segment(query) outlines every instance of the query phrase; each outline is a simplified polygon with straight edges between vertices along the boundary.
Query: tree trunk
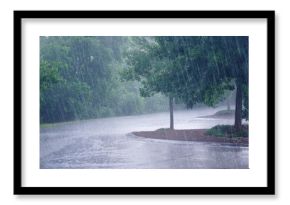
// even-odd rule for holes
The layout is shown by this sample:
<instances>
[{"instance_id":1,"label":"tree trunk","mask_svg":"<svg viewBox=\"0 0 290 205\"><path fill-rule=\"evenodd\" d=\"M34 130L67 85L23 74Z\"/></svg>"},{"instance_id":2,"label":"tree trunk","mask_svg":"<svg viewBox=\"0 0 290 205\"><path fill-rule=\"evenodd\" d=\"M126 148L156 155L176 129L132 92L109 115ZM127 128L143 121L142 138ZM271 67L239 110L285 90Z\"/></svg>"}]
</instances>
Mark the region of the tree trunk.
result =
<instances>
[{"instance_id":1,"label":"tree trunk","mask_svg":"<svg viewBox=\"0 0 290 205\"><path fill-rule=\"evenodd\" d=\"M174 130L172 129L174 129L174 125L173 112L173 97L169 97L169 101L170 115L170 129Z\"/></svg>"},{"instance_id":2,"label":"tree trunk","mask_svg":"<svg viewBox=\"0 0 290 205\"><path fill-rule=\"evenodd\" d=\"M235 116L235 125L234 125L236 130L239 131L241 129L242 125L242 84L238 78L236 81L236 88L237 86L236 95L236 99Z\"/></svg>"}]
</instances>

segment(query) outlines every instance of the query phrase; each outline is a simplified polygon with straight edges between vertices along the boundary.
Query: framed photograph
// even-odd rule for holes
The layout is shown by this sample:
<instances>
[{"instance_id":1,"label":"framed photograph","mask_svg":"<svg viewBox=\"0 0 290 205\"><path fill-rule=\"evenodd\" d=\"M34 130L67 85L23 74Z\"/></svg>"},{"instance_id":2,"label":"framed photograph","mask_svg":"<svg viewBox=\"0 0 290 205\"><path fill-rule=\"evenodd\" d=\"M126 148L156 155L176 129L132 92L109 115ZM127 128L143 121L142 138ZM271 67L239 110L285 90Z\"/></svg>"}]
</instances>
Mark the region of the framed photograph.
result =
<instances>
[{"instance_id":1,"label":"framed photograph","mask_svg":"<svg viewBox=\"0 0 290 205\"><path fill-rule=\"evenodd\" d=\"M165 195L180 194L275 194L275 23L275 11L14 11L14 194L161 194Z\"/></svg>"}]
</instances>

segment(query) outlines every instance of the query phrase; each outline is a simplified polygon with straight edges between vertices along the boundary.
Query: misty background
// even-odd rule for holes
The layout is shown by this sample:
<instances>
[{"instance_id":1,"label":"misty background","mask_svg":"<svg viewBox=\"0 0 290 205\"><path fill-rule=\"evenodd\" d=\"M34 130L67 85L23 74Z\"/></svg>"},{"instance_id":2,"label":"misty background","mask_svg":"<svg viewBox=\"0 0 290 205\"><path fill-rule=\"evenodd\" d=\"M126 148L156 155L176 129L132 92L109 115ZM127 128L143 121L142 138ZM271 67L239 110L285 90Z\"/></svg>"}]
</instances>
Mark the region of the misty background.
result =
<instances>
[{"instance_id":1,"label":"misty background","mask_svg":"<svg viewBox=\"0 0 290 205\"><path fill-rule=\"evenodd\" d=\"M126 80L126 72L130 65L130 54L135 50L146 44L154 44L154 37L125 37L111 36L102 37L84 36L80 37L74 36L42 36L40 39L40 117L41 123L48 123L107 117L133 115L158 112L167 112L169 109L168 97L161 93L156 92L150 96L143 97L140 93L141 82L137 80ZM220 101L215 106L226 104L229 106L234 105L235 97L235 90L227 92ZM176 110L185 109L188 107L181 101L176 98L174 108ZM204 103L197 103L192 106L199 107L204 106Z\"/></svg>"}]
</instances>

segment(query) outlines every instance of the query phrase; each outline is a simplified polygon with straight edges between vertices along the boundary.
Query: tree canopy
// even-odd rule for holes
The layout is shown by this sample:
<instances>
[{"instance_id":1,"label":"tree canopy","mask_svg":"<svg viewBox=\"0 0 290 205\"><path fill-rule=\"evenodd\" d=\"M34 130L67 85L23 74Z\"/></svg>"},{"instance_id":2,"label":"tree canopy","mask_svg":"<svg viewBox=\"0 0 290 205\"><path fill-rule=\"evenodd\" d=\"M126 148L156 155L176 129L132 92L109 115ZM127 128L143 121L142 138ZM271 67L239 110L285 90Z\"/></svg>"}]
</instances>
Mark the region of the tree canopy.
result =
<instances>
[{"instance_id":1,"label":"tree canopy","mask_svg":"<svg viewBox=\"0 0 290 205\"><path fill-rule=\"evenodd\" d=\"M173 111L173 101L184 103L188 108L192 108L195 104L200 103L213 106L225 98L229 90L236 90L236 124L238 128L243 117L248 119L248 37L244 36L159 36L151 37L147 36L131 37L90 36L76 37L61 36L63 37L40 37L40 102L41 122L53 122L112 116L138 114L146 112L163 111L169 107ZM162 95L169 97L169 105L164 106L166 100Z\"/></svg>"},{"instance_id":2,"label":"tree canopy","mask_svg":"<svg viewBox=\"0 0 290 205\"><path fill-rule=\"evenodd\" d=\"M128 37L112 37L108 36L104 37L99 36L95 37L85 36L81 37L73 36L63 36L61 37L40 37L40 110L41 122L54 122L113 116L138 114L146 112L163 111L167 108L164 105L165 98L160 95L149 98L140 97L139 92L139 82L122 82L119 76L123 68L123 53L126 48Z\"/></svg>"},{"instance_id":3,"label":"tree canopy","mask_svg":"<svg viewBox=\"0 0 290 205\"><path fill-rule=\"evenodd\" d=\"M136 37L135 42L138 46L128 54L128 68L125 74L125 78L139 80L142 84L141 93L144 96L149 96L156 92L160 92L169 97L173 97L183 102L190 108L197 103L203 103L212 106L219 102L225 95L226 90L233 90L236 86L237 92L237 102L236 106L238 110L235 115L240 115L236 121L241 121L241 109L242 97L241 93L246 97L244 100L244 116L247 117L248 104L247 100L248 76L248 37L238 36L163 36L159 37Z\"/></svg>"}]
</instances>

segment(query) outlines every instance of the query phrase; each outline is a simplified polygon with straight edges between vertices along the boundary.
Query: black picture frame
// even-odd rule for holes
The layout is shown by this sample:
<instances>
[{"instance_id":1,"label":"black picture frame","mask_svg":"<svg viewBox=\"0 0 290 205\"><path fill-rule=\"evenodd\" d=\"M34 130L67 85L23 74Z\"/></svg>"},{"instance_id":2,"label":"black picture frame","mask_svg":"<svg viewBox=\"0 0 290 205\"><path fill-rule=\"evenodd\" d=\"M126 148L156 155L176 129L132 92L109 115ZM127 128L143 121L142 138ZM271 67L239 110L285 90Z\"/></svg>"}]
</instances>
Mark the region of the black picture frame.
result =
<instances>
[{"instance_id":1,"label":"black picture frame","mask_svg":"<svg viewBox=\"0 0 290 205\"><path fill-rule=\"evenodd\" d=\"M106 195L110 194L119 195L123 194L138 195L209 195L218 195L222 194L231 195L271 195L275 194L275 104L275 11L14 11L14 194L19 195L45 195L49 194L60 195L73 195L77 194L82 195L90 195L94 194L101 195ZM22 186L22 143L22 98L23 94L21 90L22 86L22 55L21 51L22 47L22 19L30 19L33 18L43 19L64 18L78 18L82 19L91 18L134 18L138 19L155 18L185 18L240 19L267 19L267 115L267 187L26 187Z\"/></svg>"}]
</instances>

